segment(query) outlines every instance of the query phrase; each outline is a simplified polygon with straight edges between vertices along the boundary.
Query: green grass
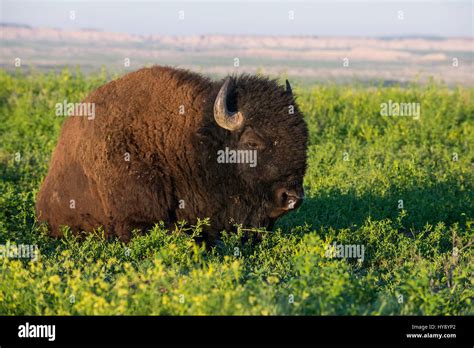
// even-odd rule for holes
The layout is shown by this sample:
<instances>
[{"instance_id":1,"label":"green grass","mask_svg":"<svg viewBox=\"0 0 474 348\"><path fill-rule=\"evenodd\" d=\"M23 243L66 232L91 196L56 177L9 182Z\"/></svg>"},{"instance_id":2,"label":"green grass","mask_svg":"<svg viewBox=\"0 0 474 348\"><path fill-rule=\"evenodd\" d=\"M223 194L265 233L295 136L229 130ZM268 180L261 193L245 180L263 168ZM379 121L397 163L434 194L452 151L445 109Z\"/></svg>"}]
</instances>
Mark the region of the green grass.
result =
<instances>
[{"instance_id":1,"label":"green grass","mask_svg":"<svg viewBox=\"0 0 474 348\"><path fill-rule=\"evenodd\" d=\"M0 244L35 244L42 254L38 261L0 257L0 315L87 315L92 314L241 315L473 315L473 264L472 253L474 205L473 181L474 88L449 88L438 83L405 87L321 86L295 90L310 130L309 167L305 180L306 200L299 210L281 219L274 232L266 232L261 243L241 243L241 234L223 235L222 242L210 251L195 243L192 237L198 234L206 219L190 230L177 225L175 233L169 233L159 224L146 235L138 235L127 245L115 240L105 241L98 232L80 240L69 233L64 239L55 240L46 236L44 226L37 226L34 211L35 196L46 171L63 119L54 116L54 104L64 100L77 101L108 80L107 74L87 76L65 70L59 74L10 75L0 70ZM408 117L380 117L380 104L387 101L421 102L421 118L417 121ZM364 262L326 257L326 247L334 244L360 244L365 246Z\"/></svg>"}]
</instances>

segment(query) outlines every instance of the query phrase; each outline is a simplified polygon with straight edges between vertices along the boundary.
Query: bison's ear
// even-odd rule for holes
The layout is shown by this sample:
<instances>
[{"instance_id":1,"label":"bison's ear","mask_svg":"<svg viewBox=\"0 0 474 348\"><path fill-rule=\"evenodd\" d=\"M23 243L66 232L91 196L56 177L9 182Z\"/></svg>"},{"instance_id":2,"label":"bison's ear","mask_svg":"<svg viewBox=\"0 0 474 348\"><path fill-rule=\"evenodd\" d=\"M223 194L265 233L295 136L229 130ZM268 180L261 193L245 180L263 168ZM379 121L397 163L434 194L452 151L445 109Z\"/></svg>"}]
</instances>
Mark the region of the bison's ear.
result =
<instances>
[{"instance_id":1,"label":"bison's ear","mask_svg":"<svg viewBox=\"0 0 474 348\"><path fill-rule=\"evenodd\" d=\"M291 96L293 95L291 86L288 80L286 78L286 93Z\"/></svg>"},{"instance_id":2,"label":"bison's ear","mask_svg":"<svg viewBox=\"0 0 474 348\"><path fill-rule=\"evenodd\" d=\"M214 118L217 124L221 127L228 130L233 131L240 129L244 123L244 117L242 113L238 111L236 112L230 112L227 108L227 98L229 93L230 77L228 77L224 82L216 98L214 105Z\"/></svg>"}]
</instances>

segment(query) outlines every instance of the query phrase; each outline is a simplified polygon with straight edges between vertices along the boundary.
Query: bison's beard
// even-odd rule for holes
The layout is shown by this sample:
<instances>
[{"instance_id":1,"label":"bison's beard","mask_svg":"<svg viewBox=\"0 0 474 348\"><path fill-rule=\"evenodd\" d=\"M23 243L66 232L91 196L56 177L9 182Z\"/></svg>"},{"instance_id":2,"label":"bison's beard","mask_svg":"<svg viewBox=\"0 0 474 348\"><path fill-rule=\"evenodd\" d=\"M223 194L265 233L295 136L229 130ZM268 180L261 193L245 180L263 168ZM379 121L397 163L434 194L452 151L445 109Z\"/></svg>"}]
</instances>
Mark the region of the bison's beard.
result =
<instances>
[{"instance_id":1,"label":"bison's beard","mask_svg":"<svg viewBox=\"0 0 474 348\"><path fill-rule=\"evenodd\" d=\"M260 231L264 230L269 231L272 229L277 219L269 216L273 208L272 202L262 195L257 199L252 199L241 197L234 197L234 200L223 204L224 209L221 209L218 213L211 217L211 224L205 232L206 240L212 243L219 239L220 235L223 230L234 232L240 227L246 230L253 230L247 233L258 237Z\"/></svg>"}]
</instances>

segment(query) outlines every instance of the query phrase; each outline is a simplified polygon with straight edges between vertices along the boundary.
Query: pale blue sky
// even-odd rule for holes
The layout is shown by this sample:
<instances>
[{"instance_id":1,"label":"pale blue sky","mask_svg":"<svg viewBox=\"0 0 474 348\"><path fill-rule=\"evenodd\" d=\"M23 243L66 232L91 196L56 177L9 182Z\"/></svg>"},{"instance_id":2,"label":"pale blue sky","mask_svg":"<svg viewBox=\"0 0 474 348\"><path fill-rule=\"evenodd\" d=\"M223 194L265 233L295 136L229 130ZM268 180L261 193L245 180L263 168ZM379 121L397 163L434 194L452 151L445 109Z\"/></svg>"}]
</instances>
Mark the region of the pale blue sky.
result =
<instances>
[{"instance_id":1,"label":"pale blue sky","mask_svg":"<svg viewBox=\"0 0 474 348\"><path fill-rule=\"evenodd\" d=\"M307 35L328 36L367 36L371 37L392 36L420 36L473 37L473 0L461 1L349 1L302 1L298 2L282 1L179 1L175 2L153 1L50 1L1 0L0 23L13 23L69 29L92 28L110 31L138 34L157 34L178 35L203 34ZM70 10L75 10L76 16L75 20L70 19ZM294 11L294 20L289 20L289 11ZM179 19L180 10L184 11L184 20ZM403 20L399 19L399 11L403 11Z\"/></svg>"}]
</instances>

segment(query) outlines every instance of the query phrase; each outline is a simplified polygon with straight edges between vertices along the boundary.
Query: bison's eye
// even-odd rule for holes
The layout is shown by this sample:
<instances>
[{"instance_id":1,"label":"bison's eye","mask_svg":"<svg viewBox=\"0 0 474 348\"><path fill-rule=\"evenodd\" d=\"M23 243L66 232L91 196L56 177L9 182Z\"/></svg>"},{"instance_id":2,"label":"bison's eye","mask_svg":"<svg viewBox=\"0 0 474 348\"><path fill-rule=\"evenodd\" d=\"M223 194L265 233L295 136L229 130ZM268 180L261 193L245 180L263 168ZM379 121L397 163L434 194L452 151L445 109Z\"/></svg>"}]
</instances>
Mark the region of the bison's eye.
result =
<instances>
[{"instance_id":1,"label":"bison's eye","mask_svg":"<svg viewBox=\"0 0 474 348\"><path fill-rule=\"evenodd\" d=\"M243 133L240 138L240 144L245 148L253 150L261 150L265 149L265 143L260 135L251 128L249 126Z\"/></svg>"},{"instance_id":2,"label":"bison's eye","mask_svg":"<svg viewBox=\"0 0 474 348\"><path fill-rule=\"evenodd\" d=\"M245 143L245 146L251 149L258 149L260 146L260 144L256 142L249 142Z\"/></svg>"},{"instance_id":3,"label":"bison's eye","mask_svg":"<svg viewBox=\"0 0 474 348\"><path fill-rule=\"evenodd\" d=\"M255 140L257 141L247 141L243 143L244 147L251 150L256 150L261 151L265 149L265 144L261 141Z\"/></svg>"}]
</instances>

